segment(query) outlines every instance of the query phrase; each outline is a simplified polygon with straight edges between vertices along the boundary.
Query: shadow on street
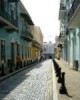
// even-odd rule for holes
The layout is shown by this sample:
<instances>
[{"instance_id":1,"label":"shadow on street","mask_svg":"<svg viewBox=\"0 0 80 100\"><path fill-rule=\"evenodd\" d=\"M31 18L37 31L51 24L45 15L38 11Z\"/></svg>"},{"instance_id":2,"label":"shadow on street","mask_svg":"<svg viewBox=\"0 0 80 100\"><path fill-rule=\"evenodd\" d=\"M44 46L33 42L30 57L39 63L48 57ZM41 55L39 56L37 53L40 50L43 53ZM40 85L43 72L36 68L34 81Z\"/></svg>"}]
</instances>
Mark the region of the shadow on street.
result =
<instances>
[{"instance_id":1,"label":"shadow on street","mask_svg":"<svg viewBox=\"0 0 80 100\"><path fill-rule=\"evenodd\" d=\"M39 68L42 66L42 63L38 63L38 64L33 66L21 71L21 72L18 73L7 79L0 83L0 100L4 100L2 99L4 98L12 91L19 85L27 78L31 75L28 75L28 71L29 72L34 69Z\"/></svg>"}]
</instances>

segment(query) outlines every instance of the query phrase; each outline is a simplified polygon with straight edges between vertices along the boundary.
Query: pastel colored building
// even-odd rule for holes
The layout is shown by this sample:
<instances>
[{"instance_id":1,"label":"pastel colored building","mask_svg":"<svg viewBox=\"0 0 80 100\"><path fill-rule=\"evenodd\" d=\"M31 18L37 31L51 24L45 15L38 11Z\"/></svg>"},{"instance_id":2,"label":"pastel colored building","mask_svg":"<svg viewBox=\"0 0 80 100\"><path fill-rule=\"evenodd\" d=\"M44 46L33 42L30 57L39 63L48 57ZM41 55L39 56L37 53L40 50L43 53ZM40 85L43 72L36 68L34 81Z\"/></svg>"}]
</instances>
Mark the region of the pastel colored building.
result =
<instances>
[{"instance_id":1,"label":"pastel colored building","mask_svg":"<svg viewBox=\"0 0 80 100\"><path fill-rule=\"evenodd\" d=\"M53 58L54 56L54 44L51 42L44 42L43 47L43 54L45 59L48 58Z\"/></svg>"},{"instance_id":2,"label":"pastel colored building","mask_svg":"<svg viewBox=\"0 0 80 100\"><path fill-rule=\"evenodd\" d=\"M33 36L32 49L32 58L34 58L34 61L36 57L36 60L40 60L42 55L42 53L41 55L42 51L43 39L43 35L41 29L37 26L33 26L32 28L33 32ZM33 52L34 52L34 53L33 54Z\"/></svg>"},{"instance_id":3,"label":"pastel colored building","mask_svg":"<svg viewBox=\"0 0 80 100\"><path fill-rule=\"evenodd\" d=\"M16 67L16 57L19 53L20 55L22 60L22 64L23 66L33 63L31 62L35 59L37 58L38 60L38 56L36 57L34 56L34 59L33 59L32 55L34 55L34 51L32 47L33 43L38 48L42 48L40 43L40 39L39 38L37 39L34 38L34 34L35 34L33 31L32 27L36 26L35 25L31 18L31 17L20 0L0 0L0 65L1 67L3 62L4 62L4 66L7 67L9 66L11 60L12 64L13 65L11 66ZM35 43L34 41L35 39ZM42 43L42 40L41 41Z\"/></svg>"},{"instance_id":4,"label":"pastel colored building","mask_svg":"<svg viewBox=\"0 0 80 100\"><path fill-rule=\"evenodd\" d=\"M75 62L77 68L78 66L80 70L80 1L78 0L61 0L60 3L59 18L61 24L60 25L60 41L61 41L63 45L62 54L62 58L73 67Z\"/></svg>"}]
</instances>

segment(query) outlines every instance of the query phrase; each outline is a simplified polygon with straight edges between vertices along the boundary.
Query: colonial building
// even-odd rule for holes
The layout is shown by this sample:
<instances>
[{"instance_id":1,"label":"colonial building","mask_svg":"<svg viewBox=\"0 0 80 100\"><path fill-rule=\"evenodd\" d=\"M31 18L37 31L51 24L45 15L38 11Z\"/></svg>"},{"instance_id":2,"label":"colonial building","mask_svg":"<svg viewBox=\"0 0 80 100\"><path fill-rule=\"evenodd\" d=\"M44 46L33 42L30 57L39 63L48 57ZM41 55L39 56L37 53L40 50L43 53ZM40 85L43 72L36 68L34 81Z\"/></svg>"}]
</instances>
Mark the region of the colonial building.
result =
<instances>
[{"instance_id":1,"label":"colonial building","mask_svg":"<svg viewBox=\"0 0 80 100\"><path fill-rule=\"evenodd\" d=\"M58 59L59 61L62 56L62 42L61 44L59 36L56 36L55 38L54 51L54 57Z\"/></svg>"},{"instance_id":2,"label":"colonial building","mask_svg":"<svg viewBox=\"0 0 80 100\"><path fill-rule=\"evenodd\" d=\"M43 35L41 29L37 26L32 27L33 29L33 35L34 33L33 37L32 48L32 56L33 60L38 60L38 62L41 58L42 54L43 40Z\"/></svg>"},{"instance_id":3,"label":"colonial building","mask_svg":"<svg viewBox=\"0 0 80 100\"><path fill-rule=\"evenodd\" d=\"M53 58L54 56L54 44L52 42L46 43L48 42L44 42L43 47L43 54L45 59L48 58Z\"/></svg>"},{"instance_id":4,"label":"colonial building","mask_svg":"<svg viewBox=\"0 0 80 100\"><path fill-rule=\"evenodd\" d=\"M40 49L42 49L43 36L42 35L42 39L40 35L37 40L34 38L34 34L40 34L38 33L42 34L42 32L33 32L32 26L34 28L35 25L30 16L28 12L20 0L0 0L0 67L4 61L4 65L7 67L9 66L9 62L11 61L13 66L16 66L16 57L19 53L20 54L22 61L23 66L28 64L32 63L33 59L34 60L31 55L35 53L32 51L32 47L34 44L37 49L35 52L40 52ZM36 59L38 59L38 58L39 53L35 58Z\"/></svg>"},{"instance_id":5,"label":"colonial building","mask_svg":"<svg viewBox=\"0 0 80 100\"><path fill-rule=\"evenodd\" d=\"M63 45L63 51L62 58L71 65L73 66L75 61L77 62L77 67L79 67L80 69L80 27L79 29L80 25L80 0L61 0L60 3L59 18L61 24L60 25L61 28L60 33L60 39Z\"/></svg>"}]
</instances>

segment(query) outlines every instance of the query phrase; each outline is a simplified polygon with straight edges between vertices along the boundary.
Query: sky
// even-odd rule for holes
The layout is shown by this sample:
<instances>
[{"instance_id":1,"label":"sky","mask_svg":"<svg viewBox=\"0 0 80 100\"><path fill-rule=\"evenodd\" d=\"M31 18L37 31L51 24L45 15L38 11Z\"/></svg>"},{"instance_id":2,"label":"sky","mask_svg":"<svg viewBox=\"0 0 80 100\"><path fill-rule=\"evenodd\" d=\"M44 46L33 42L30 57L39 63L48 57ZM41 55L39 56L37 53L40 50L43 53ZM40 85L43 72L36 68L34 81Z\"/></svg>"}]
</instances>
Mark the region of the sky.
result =
<instances>
[{"instance_id":1,"label":"sky","mask_svg":"<svg viewBox=\"0 0 80 100\"><path fill-rule=\"evenodd\" d=\"M58 19L59 13L59 6L60 0L21 0L27 10L31 17L35 25L40 27L42 31L44 38L44 42L47 42L52 41L50 42L55 43L55 36L58 36L59 34L60 25L58 24L60 23Z\"/></svg>"}]
</instances>

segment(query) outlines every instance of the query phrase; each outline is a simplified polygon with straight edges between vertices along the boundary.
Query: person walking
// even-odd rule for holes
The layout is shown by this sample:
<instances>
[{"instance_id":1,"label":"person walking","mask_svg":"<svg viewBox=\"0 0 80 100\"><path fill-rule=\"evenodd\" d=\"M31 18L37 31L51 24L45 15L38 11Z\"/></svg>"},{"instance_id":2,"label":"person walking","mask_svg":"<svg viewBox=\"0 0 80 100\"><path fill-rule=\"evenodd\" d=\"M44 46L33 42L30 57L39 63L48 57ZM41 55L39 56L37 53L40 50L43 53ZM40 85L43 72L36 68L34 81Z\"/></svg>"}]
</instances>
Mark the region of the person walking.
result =
<instances>
[{"instance_id":1,"label":"person walking","mask_svg":"<svg viewBox=\"0 0 80 100\"><path fill-rule=\"evenodd\" d=\"M19 67L23 67L22 66L21 62L22 64L21 58L19 52L18 55L16 57L16 70L20 69L19 68Z\"/></svg>"}]
</instances>

